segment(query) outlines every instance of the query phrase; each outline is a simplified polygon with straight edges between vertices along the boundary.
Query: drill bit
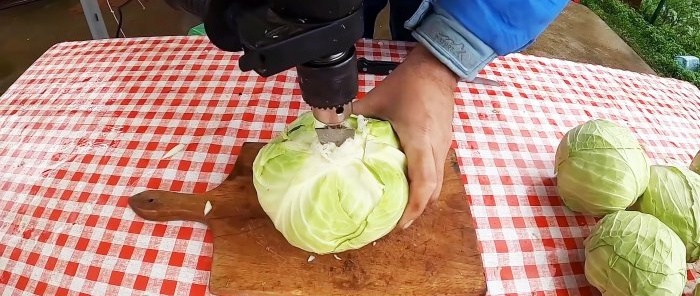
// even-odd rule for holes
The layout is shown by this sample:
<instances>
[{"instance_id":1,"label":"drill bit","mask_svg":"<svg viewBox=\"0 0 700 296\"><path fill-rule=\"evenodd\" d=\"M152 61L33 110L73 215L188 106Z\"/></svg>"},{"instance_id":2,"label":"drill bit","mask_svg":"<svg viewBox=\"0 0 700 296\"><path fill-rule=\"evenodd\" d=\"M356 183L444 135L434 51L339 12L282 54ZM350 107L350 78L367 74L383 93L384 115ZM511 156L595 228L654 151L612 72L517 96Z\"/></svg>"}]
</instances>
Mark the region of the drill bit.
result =
<instances>
[{"instance_id":1,"label":"drill bit","mask_svg":"<svg viewBox=\"0 0 700 296\"><path fill-rule=\"evenodd\" d=\"M324 124L324 127L316 128L316 132L319 140L322 144L333 143L337 146L341 145L348 139L353 137L355 133L352 129L346 127L345 122L351 113L351 103L347 103L346 105L334 108L312 108L315 119Z\"/></svg>"},{"instance_id":2,"label":"drill bit","mask_svg":"<svg viewBox=\"0 0 700 296\"><path fill-rule=\"evenodd\" d=\"M353 130L343 127L326 127L324 128L317 128L316 131L319 140L322 144L333 143L338 147L342 145L346 140L353 137L355 132Z\"/></svg>"}]
</instances>

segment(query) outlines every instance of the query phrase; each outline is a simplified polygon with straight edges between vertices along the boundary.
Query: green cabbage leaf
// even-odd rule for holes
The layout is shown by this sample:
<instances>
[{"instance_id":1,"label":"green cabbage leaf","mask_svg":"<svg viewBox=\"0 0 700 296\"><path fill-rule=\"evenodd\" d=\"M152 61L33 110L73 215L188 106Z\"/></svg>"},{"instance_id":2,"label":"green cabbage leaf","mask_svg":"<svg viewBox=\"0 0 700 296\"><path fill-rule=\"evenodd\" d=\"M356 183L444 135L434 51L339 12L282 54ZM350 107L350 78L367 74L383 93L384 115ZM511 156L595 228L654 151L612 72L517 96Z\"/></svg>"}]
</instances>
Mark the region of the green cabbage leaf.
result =
<instances>
[{"instance_id":1,"label":"green cabbage leaf","mask_svg":"<svg viewBox=\"0 0 700 296\"><path fill-rule=\"evenodd\" d=\"M593 215L600 216L626 209L637 201L646 188L649 180L649 161L646 153L630 131L608 120L596 119L577 126L567 132L557 148L555 159L555 169L558 194L566 206L573 211Z\"/></svg>"},{"instance_id":2,"label":"green cabbage leaf","mask_svg":"<svg viewBox=\"0 0 700 296\"><path fill-rule=\"evenodd\" d=\"M668 227L652 215L634 211L618 211L602 218L593 228L584 242L586 256L584 270L588 282L606 296L675 296L682 295L686 282L685 247L679 237Z\"/></svg>"},{"instance_id":3,"label":"green cabbage leaf","mask_svg":"<svg viewBox=\"0 0 700 296\"><path fill-rule=\"evenodd\" d=\"M686 258L687 262L696 262L700 257L700 228L698 224L700 217L700 176L687 168L678 166L655 165L650 168L650 179L648 187L640 199L639 207L640 211L655 216L674 231L683 242L687 250Z\"/></svg>"}]
</instances>

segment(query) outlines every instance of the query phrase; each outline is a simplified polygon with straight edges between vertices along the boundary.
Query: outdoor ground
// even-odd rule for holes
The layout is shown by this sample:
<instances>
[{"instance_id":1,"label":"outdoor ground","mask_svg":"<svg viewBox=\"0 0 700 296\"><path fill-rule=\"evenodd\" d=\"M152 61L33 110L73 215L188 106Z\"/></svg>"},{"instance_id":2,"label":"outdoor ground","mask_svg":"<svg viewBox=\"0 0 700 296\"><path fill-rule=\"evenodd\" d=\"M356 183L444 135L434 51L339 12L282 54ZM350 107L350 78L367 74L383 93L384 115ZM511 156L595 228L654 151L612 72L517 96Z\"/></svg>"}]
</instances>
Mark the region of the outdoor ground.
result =
<instances>
[{"instance_id":1,"label":"outdoor ground","mask_svg":"<svg viewBox=\"0 0 700 296\"><path fill-rule=\"evenodd\" d=\"M655 73L641 58L635 51L631 48L594 13L583 5L572 3L538 40L534 45L523 53L532 55L549 57L573 61L600 65L642 73L654 74Z\"/></svg>"},{"instance_id":2,"label":"outdoor ground","mask_svg":"<svg viewBox=\"0 0 700 296\"><path fill-rule=\"evenodd\" d=\"M62 41L79 40L86 40L91 38L78 0L40 0L33 3L0 11L0 94L4 92L41 54L54 44ZM523 53L541 56L601 65L609 67L644 73L654 73L652 69L599 18L584 6L572 2L564 12L532 46ZM145 10L135 1L130 3L124 10L124 30L127 37L146 36L185 35L188 29L198 23L195 18L174 10L167 6L163 0L142 0ZM386 27L386 12L377 21L378 28L375 37L382 39L390 38ZM108 30L112 36L116 28L114 19L106 5L103 6L103 13ZM124 1L114 0L112 4Z\"/></svg>"}]
</instances>

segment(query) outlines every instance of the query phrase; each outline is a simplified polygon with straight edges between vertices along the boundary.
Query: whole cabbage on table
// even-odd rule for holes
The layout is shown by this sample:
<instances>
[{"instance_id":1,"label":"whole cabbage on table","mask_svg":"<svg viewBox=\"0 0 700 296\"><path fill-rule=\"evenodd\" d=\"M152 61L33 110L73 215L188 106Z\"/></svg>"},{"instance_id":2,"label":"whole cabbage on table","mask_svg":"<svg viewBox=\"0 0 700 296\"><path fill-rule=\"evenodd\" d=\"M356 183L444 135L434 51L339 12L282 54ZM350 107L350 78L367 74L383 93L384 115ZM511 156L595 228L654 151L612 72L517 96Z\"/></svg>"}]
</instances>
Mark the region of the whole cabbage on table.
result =
<instances>
[{"instance_id":1,"label":"whole cabbage on table","mask_svg":"<svg viewBox=\"0 0 700 296\"><path fill-rule=\"evenodd\" d=\"M639 205L640 211L655 216L674 231L684 243L687 251L686 258L687 262L694 262L700 259L700 217L700 176L689 169L684 167L660 165L653 165L651 169L650 181L647 189L642 196Z\"/></svg>"},{"instance_id":2,"label":"whole cabbage on table","mask_svg":"<svg viewBox=\"0 0 700 296\"><path fill-rule=\"evenodd\" d=\"M577 126L567 132L557 148L555 159L555 169L558 194L566 206L572 211L599 216L626 209L635 203L644 191L648 183L649 177L649 163L647 155L633 135L631 131L618 125L611 121L602 119L595 119Z\"/></svg>"},{"instance_id":3,"label":"whole cabbage on table","mask_svg":"<svg viewBox=\"0 0 700 296\"><path fill-rule=\"evenodd\" d=\"M355 129L355 136L338 147L333 144L320 144L315 129L320 123L308 112L301 115L279 135L261 149L253 163L253 180L260 204L275 226L290 244L306 251L321 254L337 253L362 247L386 235L396 226L408 202L408 183L406 175L406 157L389 122L353 116L348 122L350 128Z\"/></svg>"},{"instance_id":4,"label":"whole cabbage on table","mask_svg":"<svg viewBox=\"0 0 700 296\"><path fill-rule=\"evenodd\" d=\"M634 211L619 211L602 218L593 228L590 235L584 241L586 258L584 268L584 272L588 282L600 291L603 295L616 296L675 296L682 295L686 282L685 247L679 237L668 227L652 215Z\"/></svg>"}]
</instances>

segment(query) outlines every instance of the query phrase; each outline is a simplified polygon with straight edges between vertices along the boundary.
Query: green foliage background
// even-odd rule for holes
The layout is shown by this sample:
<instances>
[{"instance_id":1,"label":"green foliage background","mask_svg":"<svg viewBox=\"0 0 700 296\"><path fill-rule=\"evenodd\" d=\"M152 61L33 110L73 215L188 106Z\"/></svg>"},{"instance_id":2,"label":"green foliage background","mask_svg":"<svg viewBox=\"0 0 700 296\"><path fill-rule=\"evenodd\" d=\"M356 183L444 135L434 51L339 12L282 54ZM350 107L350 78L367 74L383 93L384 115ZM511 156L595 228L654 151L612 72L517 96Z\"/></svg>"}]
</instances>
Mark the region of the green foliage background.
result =
<instances>
[{"instance_id":1,"label":"green foliage background","mask_svg":"<svg viewBox=\"0 0 700 296\"><path fill-rule=\"evenodd\" d=\"M667 0L665 8L653 25L649 22L660 0L648 0L644 1L640 10L636 10L618 0L582 0L581 3L591 9L600 17L624 40L660 75L688 81L700 88L700 72L684 69L677 64L674 59L678 55L692 55L700 57L700 0Z\"/></svg>"},{"instance_id":2,"label":"green foliage background","mask_svg":"<svg viewBox=\"0 0 700 296\"><path fill-rule=\"evenodd\" d=\"M654 25L658 27L662 27L676 34L677 42L682 45L693 55L700 56L700 0L667 0L657 20L654 21ZM647 0L642 3L640 12L646 19L651 21L654 12L659 4L660 0Z\"/></svg>"}]
</instances>

